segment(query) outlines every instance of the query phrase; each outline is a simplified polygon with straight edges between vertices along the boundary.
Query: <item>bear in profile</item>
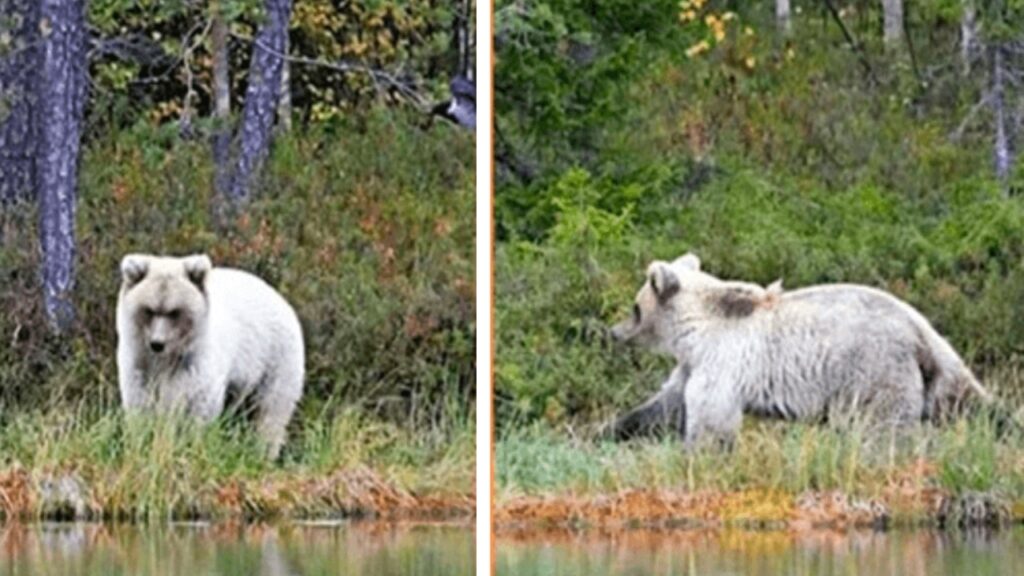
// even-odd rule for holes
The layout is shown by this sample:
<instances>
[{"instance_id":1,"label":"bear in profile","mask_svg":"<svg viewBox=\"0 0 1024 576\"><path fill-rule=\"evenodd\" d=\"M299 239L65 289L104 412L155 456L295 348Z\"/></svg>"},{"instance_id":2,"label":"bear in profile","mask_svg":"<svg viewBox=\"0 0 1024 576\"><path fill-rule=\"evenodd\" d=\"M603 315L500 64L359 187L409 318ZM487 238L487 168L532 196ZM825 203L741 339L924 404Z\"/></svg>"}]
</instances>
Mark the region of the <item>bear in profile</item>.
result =
<instances>
[{"instance_id":1,"label":"bear in profile","mask_svg":"<svg viewBox=\"0 0 1024 576\"><path fill-rule=\"evenodd\" d=\"M991 398L947 341L914 308L885 292L864 286L844 284L822 285L784 292L780 281L766 288L750 283L721 280L701 271L697 256L689 253L672 262L656 261L649 266L646 280L636 297L632 316L611 329L616 340L638 343L675 358L677 365L656 396L613 423L612 434L623 439L667 427L680 430L689 446L707 436L730 442L738 430L744 413L793 420L820 420L863 413L878 421L899 425L926 420L938 423L957 411L966 397L972 394L986 401Z\"/></svg>"},{"instance_id":2,"label":"bear in profile","mask_svg":"<svg viewBox=\"0 0 1024 576\"><path fill-rule=\"evenodd\" d=\"M302 395L304 375L304 348L301 327L295 312L285 299L261 279L241 270L213 267L207 255L176 257L130 254L121 261L122 282L117 305L118 367L122 406L130 413L152 410L162 413L181 412L205 424L222 414L228 397L253 400L258 435L264 440L268 456L275 460L285 440L287 426Z\"/></svg>"}]
</instances>

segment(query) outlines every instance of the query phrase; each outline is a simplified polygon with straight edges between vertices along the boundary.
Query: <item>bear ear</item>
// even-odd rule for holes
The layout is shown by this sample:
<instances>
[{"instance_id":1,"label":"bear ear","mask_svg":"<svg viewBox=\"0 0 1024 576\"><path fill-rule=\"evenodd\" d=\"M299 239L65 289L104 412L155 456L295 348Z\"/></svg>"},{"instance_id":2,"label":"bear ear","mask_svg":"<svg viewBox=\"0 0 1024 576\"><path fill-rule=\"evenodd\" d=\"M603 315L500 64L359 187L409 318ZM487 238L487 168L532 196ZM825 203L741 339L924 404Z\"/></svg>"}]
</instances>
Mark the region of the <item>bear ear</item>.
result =
<instances>
[{"instance_id":1,"label":"bear ear","mask_svg":"<svg viewBox=\"0 0 1024 576\"><path fill-rule=\"evenodd\" d=\"M694 271L700 271L701 261L695 254L688 252L674 261L673 264L680 267Z\"/></svg>"},{"instance_id":2,"label":"bear ear","mask_svg":"<svg viewBox=\"0 0 1024 576\"><path fill-rule=\"evenodd\" d=\"M120 267L123 282L127 286L133 286L142 280L148 272L149 266L149 262L147 257L139 254L130 254L123 257Z\"/></svg>"},{"instance_id":3,"label":"bear ear","mask_svg":"<svg viewBox=\"0 0 1024 576\"><path fill-rule=\"evenodd\" d=\"M668 301L671 297L678 293L681 287L679 279L672 267L664 262L656 261L649 266L648 271L648 281L659 302L663 304Z\"/></svg>"},{"instance_id":4,"label":"bear ear","mask_svg":"<svg viewBox=\"0 0 1024 576\"><path fill-rule=\"evenodd\" d=\"M766 290L769 294L774 296L781 295L784 291L783 283L783 279L781 277L766 287Z\"/></svg>"},{"instance_id":5,"label":"bear ear","mask_svg":"<svg viewBox=\"0 0 1024 576\"><path fill-rule=\"evenodd\" d=\"M205 281L208 273L212 268L212 263L210 259L206 254L189 256L185 258L183 263L185 271L190 281L197 286L200 290L205 291Z\"/></svg>"}]
</instances>

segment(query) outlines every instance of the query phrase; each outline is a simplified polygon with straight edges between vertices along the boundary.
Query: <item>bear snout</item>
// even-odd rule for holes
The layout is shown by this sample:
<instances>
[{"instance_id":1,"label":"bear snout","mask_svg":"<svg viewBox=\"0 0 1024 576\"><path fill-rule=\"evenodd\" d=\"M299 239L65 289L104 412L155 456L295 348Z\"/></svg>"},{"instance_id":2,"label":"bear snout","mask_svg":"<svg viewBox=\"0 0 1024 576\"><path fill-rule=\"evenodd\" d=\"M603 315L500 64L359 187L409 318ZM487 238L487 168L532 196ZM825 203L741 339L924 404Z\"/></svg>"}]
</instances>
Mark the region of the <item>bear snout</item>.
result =
<instances>
[{"instance_id":1,"label":"bear snout","mask_svg":"<svg viewBox=\"0 0 1024 576\"><path fill-rule=\"evenodd\" d=\"M150 349L155 353L161 353L165 348L165 343L160 341L150 341Z\"/></svg>"},{"instance_id":2,"label":"bear snout","mask_svg":"<svg viewBox=\"0 0 1024 576\"><path fill-rule=\"evenodd\" d=\"M614 342L621 343L627 342L632 337L633 327L627 322L615 324L608 332Z\"/></svg>"}]
</instances>

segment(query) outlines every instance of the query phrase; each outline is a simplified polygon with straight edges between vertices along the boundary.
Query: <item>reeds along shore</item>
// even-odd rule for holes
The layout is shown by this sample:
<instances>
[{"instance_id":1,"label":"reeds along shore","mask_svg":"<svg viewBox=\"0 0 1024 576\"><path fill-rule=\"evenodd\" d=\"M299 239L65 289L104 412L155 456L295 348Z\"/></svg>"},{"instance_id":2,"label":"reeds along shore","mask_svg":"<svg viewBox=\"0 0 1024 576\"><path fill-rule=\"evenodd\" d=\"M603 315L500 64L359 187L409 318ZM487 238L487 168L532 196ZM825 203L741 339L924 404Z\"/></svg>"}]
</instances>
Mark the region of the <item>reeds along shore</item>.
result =
<instances>
[{"instance_id":1,"label":"reeds along shore","mask_svg":"<svg viewBox=\"0 0 1024 576\"><path fill-rule=\"evenodd\" d=\"M279 462L268 462L255 433L227 422L202 429L183 421L159 419L129 419L116 414L93 419L65 416L18 415L0 427L0 450L6 457L0 472L0 518L7 520L104 520L141 522L167 520L221 520L248 521L282 519L362 518L397 520L468 520L474 513L472 469L463 465L474 454L474 435L469 425L442 438L417 438L413 432L353 414L341 415L325 426L311 425L291 440Z\"/></svg>"},{"instance_id":2,"label":"reeds along shore","mask_svg":"<svg viewBox=\"0 0 1024 576\"><path fill-rule=\"evenodd\" d=\"M564 435L540 428L507 432L497 443L498 477L496 523L506 531L530 523L554 526L634 527L723 526L791 529L859 527L934 526L946 528L1005 525L1024 522L1024 436L1019 428L1003 432L990 416L976 413L940 429L929 425L894 433L881 433L859 422L842 427L748 420L732 451L704 448L687 453L676 439L615 444Z\"/></svg>"}]
</instances>

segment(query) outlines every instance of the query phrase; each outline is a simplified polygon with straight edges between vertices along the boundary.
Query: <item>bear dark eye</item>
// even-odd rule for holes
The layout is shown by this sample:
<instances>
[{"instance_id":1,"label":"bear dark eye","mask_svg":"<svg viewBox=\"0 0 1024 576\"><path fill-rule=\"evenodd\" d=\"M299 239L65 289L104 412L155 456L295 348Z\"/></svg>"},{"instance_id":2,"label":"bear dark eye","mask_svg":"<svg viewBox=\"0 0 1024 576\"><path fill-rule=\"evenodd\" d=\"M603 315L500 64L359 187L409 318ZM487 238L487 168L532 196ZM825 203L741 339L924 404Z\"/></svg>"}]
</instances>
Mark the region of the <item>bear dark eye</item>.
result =
<instances>
[{"instance_id":1,"label":"bear dark eye","mask_svg":"<svg viewBox=\"0 0 1024 576\"><path fill-rule=\"evenodd\" d=\"M145 320L150 320L155 314L153 310L153 309L147 307L142 309L142 315Z\"/></svg>"},{"instance_id":2,"label":"bear dark eye","mask_svg":"<svg viewBox=\"0 0 1024 576\"><path fill-rule=\"evenodd\" d=\"M638 304L634 304L633 310L633 314L634 322L636 323L640 323L641 319L641 310Z\"/></svg>"},{"instance_id":3,"label":"bear dark eye","mask_svg":"<svg viewBox=\"0 0 1024 576\"><path fill-rule=\"evenodd\" d=\"M176 321L180 318L181 312L179 309L175 309L166 313L166 316L172 321Z\"/></svg>"}]
</instances>

